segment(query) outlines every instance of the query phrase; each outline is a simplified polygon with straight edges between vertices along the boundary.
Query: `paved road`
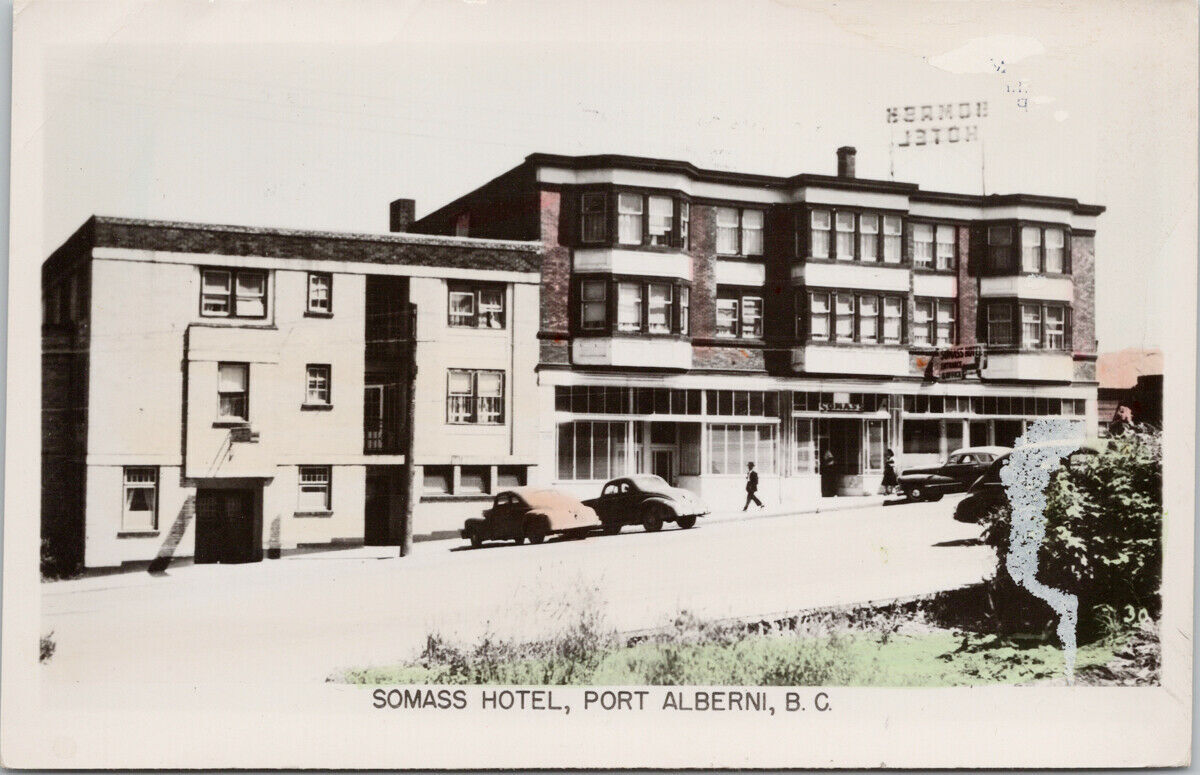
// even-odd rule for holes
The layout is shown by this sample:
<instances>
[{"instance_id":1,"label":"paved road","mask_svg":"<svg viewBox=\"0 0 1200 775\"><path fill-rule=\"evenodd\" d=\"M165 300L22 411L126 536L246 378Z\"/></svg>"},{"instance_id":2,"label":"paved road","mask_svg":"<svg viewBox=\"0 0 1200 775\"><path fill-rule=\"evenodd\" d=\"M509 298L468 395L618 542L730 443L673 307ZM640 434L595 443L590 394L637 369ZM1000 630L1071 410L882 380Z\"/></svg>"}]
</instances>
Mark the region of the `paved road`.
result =
<instances>
[{"instance_id":1,"label":"paved road","mask_svg":"<svg viewBox=\"0 0 1200 775\"><path fill-rule=\"evenodd\" d=\"M707 617L758 615L919 594L971 583L986 575L992 567L991 550L971 543L979 528L952 521L953 497L937 503L893 505L824 514L795 515L703 524L689 531L670 528L653 535L631 527L618 536L468 550L458 540L418 544L412 557L378 559L374 549L306 555L252 565L183 567L162 578L141 574L94 578L43 585L44 630L54 630L58 650L45 669L45 678L56 683L150 681L193 685L228 682L320 681L340 667L392 662L413 656L430 632L473 640L485 632L514 637L537 637L576 620L581 605L591 606L621 631L661 626L682 609Z\"/></svg>"}]
</instances>

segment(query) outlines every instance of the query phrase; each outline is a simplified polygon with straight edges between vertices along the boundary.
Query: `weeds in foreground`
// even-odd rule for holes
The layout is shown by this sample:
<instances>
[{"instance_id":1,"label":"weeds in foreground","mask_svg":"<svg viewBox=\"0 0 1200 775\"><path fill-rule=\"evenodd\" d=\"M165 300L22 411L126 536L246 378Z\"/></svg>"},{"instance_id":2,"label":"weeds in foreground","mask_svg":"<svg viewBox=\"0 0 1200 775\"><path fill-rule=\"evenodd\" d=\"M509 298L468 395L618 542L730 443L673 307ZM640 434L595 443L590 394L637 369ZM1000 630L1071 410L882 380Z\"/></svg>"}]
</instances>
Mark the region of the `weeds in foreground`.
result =
<instances>
[{"instance_id":1,"label":"weeds in foreground","mask_svg":"<svg viewBox=\"0 0 1200 775\"><path fill-rule=\"evenodd\" d=\"M55 631L52 631L40 637L39 660L40 663L45 663L52 657L56 649L56 643L53 638Z\"/></svg>"}]
</instances>

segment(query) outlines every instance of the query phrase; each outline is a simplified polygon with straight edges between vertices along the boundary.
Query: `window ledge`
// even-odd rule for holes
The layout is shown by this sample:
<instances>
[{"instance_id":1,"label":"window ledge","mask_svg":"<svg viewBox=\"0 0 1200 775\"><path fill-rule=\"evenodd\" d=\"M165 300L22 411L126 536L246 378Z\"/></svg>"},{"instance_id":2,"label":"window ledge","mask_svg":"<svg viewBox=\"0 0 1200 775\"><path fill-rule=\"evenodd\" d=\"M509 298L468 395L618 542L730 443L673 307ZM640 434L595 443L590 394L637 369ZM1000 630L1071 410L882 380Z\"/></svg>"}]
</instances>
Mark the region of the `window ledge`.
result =
<instances>
[{"instance_id":1,"label":"window ledge","mask_svg":"<svg viewBox=\"0 0 1200 775\"><path fill-rule=\"evenodd\" d=\"M330 312L325 312L309 310L306 310L304 314L305 317L319 318L332 318L334 313Z\"/></svg>"},{"instance_id":2,"label":"window ledge","mask_svg":"<svg viewBox=\"0 0 1200 775\"><path fill-rule=\"evenodd\" d=\"M249 427L251 423L247 420L217 420L213 422L213 428L230 428Z\"/></svg>"},{"instance_id":3,"label":"window ledge","mask_svg":"<svg viewBox=\"0 0 1200 775\"><path fill-rule=\"evenodd\" d=\"M953 276L957 274L957 269L953 268L939 269L931 267L919 266L914 265L912 268L913 273L927 274L946 275Z\"/></svg>"},{"instance_id":4,"label":"window ledge","mask_svg":"<svg viewBox=\"0 0 1200 775\"><path fill-rule=\"evenodd\" d=\"M486 493L465 493L463 494L448 494L426 495L420 496L420 503L455 502L490 502L494 496Z\"/></svg>"},{"instance_id":5,"label":"window ledge","mask_svg":"<svg viewBox=\"0 0 1200 775\"><path fill-rule=\"evenodd\" d=\"M329 411L333 409L333 404L303 404L299 407L301 411Z\"/></svg>"},{"instance_id":6,"label":"window ledge","mask_svg":"<svg viewBox=\"0 0 1200 775\"><path fill-rule=\"evenodd\" d=\"M294 512L293 516L299 518L328 518L333 516L334 511L300 511Z\"/></svg>"},{"instance_id":7,"label":"window ledge","mask_svg":"<svg viewBox=\"0 0 1200 775\"><path fill-rule=\"evenodd\" d=\"M145 538L156 537L161 533L157 530L124 530L118 532L116 537L119 539Z\"/></svg>"},{"instance_id":8,"label":"window ledge","mask_svg":"<svg viewBox=\"0 0 1200 775\"><path fill-rule=\"evenodd\" d=\"M818 258L809 256L796 259L800 263L826 264L833 265L859 265L875 267L902 269L912 269L913 267L910 261L906 261L892 262L880 260L876 261L866 261L856 258L845 258L841 259L831 258Z\"/></svg>"}]
</instances>

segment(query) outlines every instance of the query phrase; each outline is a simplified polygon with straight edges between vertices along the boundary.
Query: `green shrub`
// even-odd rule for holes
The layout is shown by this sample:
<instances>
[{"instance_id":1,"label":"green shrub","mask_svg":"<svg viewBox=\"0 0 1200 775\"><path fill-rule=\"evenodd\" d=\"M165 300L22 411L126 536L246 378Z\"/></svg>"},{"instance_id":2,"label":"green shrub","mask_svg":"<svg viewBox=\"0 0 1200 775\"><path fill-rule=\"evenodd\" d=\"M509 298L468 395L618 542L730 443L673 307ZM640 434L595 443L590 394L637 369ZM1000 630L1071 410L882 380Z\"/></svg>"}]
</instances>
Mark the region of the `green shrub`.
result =
<instances>
[{"instance_id":1,"label":"green shrub","mask_svg":"<svg viewBox=\"0 0 1200 775\"><path fill-rule=\"evenodd\" d=\"M1133 620L1142 609L1157 616L1162 569L1162 451L1159 431L1139 431L1109 440L1106 449L1097 455L1076 456L1073 464L1060 468L1047 487L1046 534L1039 555L1039 582L1078 595L1081 623L1089 626L1092 635L1111 626L1109 610L1117 610ZM1003 625L1024 625L1050 615L1049 608L1039 601L1015 605L1029 594L1015 588L1004 567L1009 547L1011 513L1002 507L984 519L984 541L997 550L998 568L993 587Z\"/></svg>"}]
</instances>

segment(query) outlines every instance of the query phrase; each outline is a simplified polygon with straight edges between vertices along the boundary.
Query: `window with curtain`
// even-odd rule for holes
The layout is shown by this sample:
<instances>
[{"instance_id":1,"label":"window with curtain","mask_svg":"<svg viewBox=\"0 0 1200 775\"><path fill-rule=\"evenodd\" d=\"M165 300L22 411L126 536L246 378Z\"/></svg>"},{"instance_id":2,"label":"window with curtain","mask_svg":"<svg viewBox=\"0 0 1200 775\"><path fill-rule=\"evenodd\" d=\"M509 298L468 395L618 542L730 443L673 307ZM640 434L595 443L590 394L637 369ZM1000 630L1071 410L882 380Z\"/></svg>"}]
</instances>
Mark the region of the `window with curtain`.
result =
<instances>
[{"instance_id":1,"label":"window with curtain","mask_svg":"<svg viewBox=\"0 0 1200 775\"><path fill-rule=\"evenodd\" d=\"M1039 349L1042 344L1041 309L1040 305L1021 304L1020 308L1021 312L1022 334L1021 344L1023 348Z\"/></svg>"},{"instance_id":2,"label":"window with curtain","mask_svg":"<svg viewBox=\"0 0 1200 775\"><path fill-rule=\"evenodd\" d=\"M316 315L327 315L332 313L332 275L323 273L308 273L308 285L307 312Z\"/></svg>"},{"instance_id":3,"label":"window with curtain","mask_svg":"<svg viewBox=\"0 0 1200 775\"><path fill-rule=\"evenodd\" d=\"M830 210L813 210L810 215L810 256L814 258L829 258L830 252L832 223Z\"/></svg>"},{"instance_id":4,"label":"window with curtain","mask_svg":"<svg viewBox=\"0 0 1200 775\"><path fill-rule=\"evenodd\" d=\"M883 343L888 344L900 343L902 334L903 299L896 297L884 297L883 304Z\"/></svg>"},{"instance_id":5,"label":"window with curtain","mask_svg":"<svg viewBox=\"0 0 1200 775\"><path fill-rule=\"evenodd\" d=\"M989 262L993 271L1007 271L1013 269L1012 256L1012 227L1006 226L993 226L988 228L987 234Z\"/></svg>"},{"instance_id":6,"label":"window with curtain","mask_svg":"<svg viewBox=\"0 0 1200 775\"><path fill-rule=\"evenodd\" d=\"M936 305L936 345L941 346L950 346L954 344L956 332L955 327L955 306L952 300L939 300Z\"/></svg>"},{"instance_id":7,"label":"window with curtain","mask_svg":"<svg viewBox=\"0 0 1200 775\"><path fill-rule=\"evenodd\" d=\"M883 218L883 236L884 263L900 263L902 259L902 220L900 216L888 215Z\"/></svg>"},{"instance_id":8,"label":"window with curtain","mask_svg":"<svg viewBox=\"0 0 1200 775\"><path fill-rule=\"evenodd\" d=\"M673 225L673 201L670 197L650 196L648 200L649 211L648 226L649 244L659 246L666 246L670 244L670 237Z\"/></svg>"},{"instance_id":9,"label":"window with curtain","mask_svg":"<svg viewBox=\"0 0 1200 775\"><path fill-rule=\"evenodd\" d=\"M950 225L937 225L936 230L936 269L941 270L952 270L955 266L955 227Z\"/></svg>"},{"instance_id":10,"label":"window with curtain","mask_svg":"<svg viewBox=\"0 0 1200 775\"><path fill-rule=\"evenodd\" d=\"M927 224L919 223L911 225L913 242L913 263L915 267L933 268L934 244L933 226Z\"/></svg>"},{"instance_id":11,"label":"window with curtain","mask_svg":"<svg viewBox=\"0 0 1200 775\"><path fill-rule=\"evenodd\" d=\"M847 293L837 293L836 297L835 318L835 331L836 341L845 342L853 341L854 335L854 295Z\"/></svg>"},{"instance_id":12,"label":"window with curtain","mask_svg":"<svg viewBox=\"0 0 1200 775\"><path fill-rule=\"evenodd\" d=\"M124 492L121 529L125 531L151 531L157 529L157 491L158 469L154 467L125 467L124 472Z\"/></svg>"},{"instance_id":13,"label":"window with curtain","mask_svg":"<svg viewBox=\"0 0 1200 775\"><path fill-rule=\"evenodd\" d=\"M928 346L932 345L932 327L934 316L934 304L932 300L921 299L914 300L913 315L913 324L911 330L911 340L914 345Z\"/></svg>"},{"instance_id":14,"label":"window with curtain","mask_svg":"<svg viewBox=\"0 0 1200 775\"><path fill-rule=\"evenodd\" d=\"M859 325L858 338L861 343L877 343L879 339L879 297L871 295L864 295L858 297L858 317Z\"/></svg>"},{"instance_id":15,"label":"window with curtain","mask_svg":"<svg viewBox=\"0 0 1200 775\"><path fill-rule=\"evenodd\" d=\"M690 203L685 201L680 201L680 245L683 250L689 249L690 245L689 239L690 233Z\"/></svg>"},{"instance_id":16,"label":"window with curtain","mask_svg":"<svg viewBox=\"0 0 1200 775\"><path fill-rule=\"evenodd\" d=\"M1023 227L1021 231L1022 241L1022 270L1026 272L1041 272L1041 230L1037 227Z\"/></svg>"},{"instance_id":17,"label":"window with curtain","mask_svg":"<svg viewBox=\"0 0 1200 775\"><path fill-rule=\"evenodd\" d=\"M671 327L671 314L672 286L668 284L652 283L649 286L648 320L648 332L653 333L670 333Z\"/></svg>"},{"instance_id":18,"label":"window with curtain","mask_svg":"<svg viewBox=\"0 0 1200 775\"><path fill-rule=\"evenodd\" d=\"M491 370L449 369L447 373L447 422L451 424L504 424L504 372Z\"/></svg>"},{"instance_id":19,"label":"window with curtain","mask_svg":"<svg viewBox=\"0 0 1200 775\"><path fill-rule=\"evenodd\" d=\"M831 333L830 317L831 315L830 294L826 292L815 292L810 294L809 333L809 339L817 341L828 341Z\"/></svg>"},{"instance_id":20,"label":"window with curtain","mask_svg":"<svg viewBox=\"0 0 1200 775\"><path fill-rule=\"evenodd\" d=\"M837 212L835 218L836 240L836 259L841 260L852 260L854 256L854 245L855 219L853 213L843 212Z\"/></svg>"},{"instance_id":21,"label":"window with curtain","mask_svg":"<svg viewBox=\"0 0 1200 775\"><path fill-rule=\"evenodd\" d=\"M1065 327L1066 311L1064 307L1056 306L1046 306L1045 311L1045 333L1046 349L1061 350L1066 348L1065 333Z\"/></svg>"},{"instance_id":22,"label":"window with curtain","mask_svg":"<svg viewBox=\"0 0 1200 775\"><path fill-rule=\"evenodd\" d=\"M306 381L305 406L325 406L331 403L330 381L330 368L329 364L309 364L306 368Z\"/></svg>"},{"instance_id":23,"label":"window with curtain","mask_svg":"<svg viewBox=\"0 0 1200 775\"><path fill-rule=\"evenodd\" d=\"M643 197L639 194L632 194L620 193L618 197L618 240L620 244L631 245L640 245L642 241Z\"/></svg>"},{"instance_id":24,"label":"window with curtain","mask_svg":"<svg viewBox=\"0 0 1200 775\"><path fill-rule=\"evenodd\" d=\"M755 209L747 209L742 211L741 219L742 231L741 239L742 254L749 256L762 255L764 242L764 211Z\"/></svg>"},{"instance_id":25,"label":"window with curtain","mask_svg":"<svg viewBox=\"0 0 1200 775\"><path fill-rule=\"evenodd\" d=\"M865 262L876 262L879 258L879 216L875 214L864 214L859 215L859 255L861 260Z\"/></svg>"},{"instance_id":26,"label":"window with curtain","mask_svg":"<svg viewBox=\"0 0 1200 775\"><path fill-rule=\"evenodd\" d=\"M741 324L739 333L742 338L762 338L762 298L750 296L742 296L741 301Z\"/></svg>"},{"instance_id":27,"label":"window with curtain","mask_svg":"<svg viewBox=\"0 0 1200 775\"><path fill-rule=\"evenodd\" d=\"M717 229L717 253L724 255L736 255L739 249L738 240L739 214L737 208L718 207L716 211Z\"/></svg>"},{"instance_id":28,"label":"window with curtain","mask_svg":"<svg viewBox=\"0 0 1200 775\"><path fill-rule=\"evenodd\" d=\"M220 363L218 367L218 396L219 400L218 419L223 420L248 421L248 377L249 363Z\"/></svg>"},{"instance_id":29,"label":"window with curtain","mask_svg":"<svg viewBox=\"0 0 1200 775\"><path fill-rule=\"evenodd\" d=\"M642 310L642 292L643 286L639 283L619 283L618 290L617 326L618 331L632 332L641 330Z\"/></svg>"},{"instance_id":30,"label":"window with curtain","mask_svg":"<svg viewBox=\"0 0 1200 775\"><path fill-rule=\"evenodd\" d=\"M1045 232L1045 272L1050 273L1063 273L1065 269L1065 235L1062 229L1047 228Z\"/></svg>"},{"instance_id":31,"label":"window with curtain","mask_svg":"<svg viewBox=\"0 0 1200 775\"><path fill-rule=\"evenodd\" d=\"M690 298L690 289L686 287L681 287L679 291L679 303L680 307L679 311L680 333L686 336L689 332Z\"/></svg>"},{"instance_id":32,"label":"window with curtain","mask_svg":"<svg viewBox=\"0 0 1200 775\"><path fill-rule=\"evenodd\" d=\"M321 513L331 511L331 468L327 466L301 466L298 473L299 483L296 513Z\"/></svg>"},{"instance_id":33,"label":"window with curtain","mask_svg":"<svg viewBox=\"0 0 1200 775\"><path fill-rule=\"evenodd\" d=\"M718 298L716 309L716 333L718 337L727 337L734 338L738 337L739 300L731 298Z\"/></svg>"}]
</instances>

